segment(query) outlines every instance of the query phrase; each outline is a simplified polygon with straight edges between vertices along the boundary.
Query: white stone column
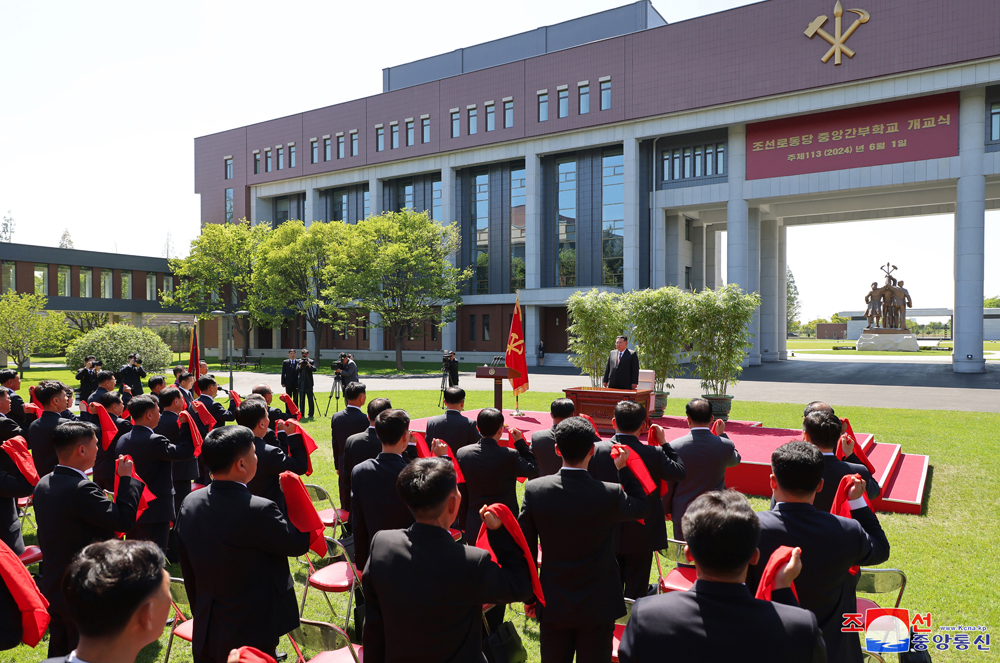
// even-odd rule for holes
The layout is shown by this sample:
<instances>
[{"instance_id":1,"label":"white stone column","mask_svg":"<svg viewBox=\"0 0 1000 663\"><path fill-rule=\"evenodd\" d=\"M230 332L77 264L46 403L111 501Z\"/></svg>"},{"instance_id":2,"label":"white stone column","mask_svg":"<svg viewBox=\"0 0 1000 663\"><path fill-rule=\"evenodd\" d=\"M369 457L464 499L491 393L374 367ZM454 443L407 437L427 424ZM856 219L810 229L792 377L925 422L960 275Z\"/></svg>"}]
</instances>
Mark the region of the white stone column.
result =
<instances>
[{"instance_id":1,"label":"white stone column","mask_svg":"<svg viewBox=\"0 0 1000 663\"><path fill-rule=\"evenodd\" d=\"M760 211L758 207L748 208L748 241L747 256L748 282L747 291L751 293L760 293ZM751 348L749 354L749 365L761 365L760 344L760 310L758 309L754 314L750 327L752 335Z\"/></svg>"},{"instance_id":2,"label":"white stone column","mask_svg":"<svg viewBox=\"0 0 1000 663\"><path fill-rule=\"evenodd\" d=\"M541 287L542 265L542 222L541 205L543 184L541 180L542 170L539 156L535 153L530 152L525 155L525 230L526 234L525 249L526 272L525 277L525 289L537 289Z\"/></svg>"},{"instance_id":3,"label":"white stone column","mask_svg":"<svg viewBox=\"0 0 1000 663\"><path fill-rule=\"evenodd\" d=\"M524 306L525 320L525 329L524 327L525 339L526 357L528 366L538 366L538 360L537 352L541 333L541 323L542 311L540 306Z\"/></svg>"},{"instance_id":4,"label":"white stone column","mask_svg":"<svg viewBox=\"0 0 1000 663\"><path fill-rule=\"evenodd\" d=\"M749 287L748 252L749 233L748 222L749 209L747 201L744 197L744 187L746 172L746 134L744 125L730 126L728 139L729 195L727 206L727 282L737 284L746 292L752 292Z\"/></svg>"},{"instance_id":5,"label":"white stone column","mask_svg":"<svg viewBox=\"0 0 1000 663\"><path fill-rule=\"evenodd\" d=\"M138 312L136 313L132 313L132 327L140 328L144 326L143 312Z\"/></svg>"},{"instance_id":6,"label":"white stone column","mask_svg":"<svg viewBox=\"0 0 1000 663\"><path fill-rule=\"evenodd\" d=\"M369 211L371 215L376 215L382 213L383 182L377 176L372 176L369 180Z\"/></svg>"},{"instance_id":7,"label":"white stone column","mask_svg":"<svg viewBox=\"0 0 1000 663\"><path fill-rule=\"evenodd\" d=\"M639 288L640 280L640 245L639 220L641 205L649 206L649 201L640 199L640 153L638 141L627 130L623 143L624 169L624 263L623 286L625 292Z\"/></svg>"},{"instance_id":8,"label":"white stone column","mask_svg":"<svg viewBox=\"0 0 1000 663\"><path fill-rule=\"evenodd\" d=\"M955 276L954 339L953 370L959 373L978 373L986 371L983 351L984 329L983 324L985 217L985 180L983 166L985 147L985 89L962 90L960 104L960 173L957 185L957 200L955 216L954 269Z\"/></svg>"},{"instance_id":9,"label":"white stone column","mask_svg":"<svg viewBox=\"0 0 1000 663\"><path fill-rule=\"evenodd\" d=\"M256 191L254 187L251 193L251 225L255 225L263 223L270 226L273 221L273 204L271 198L264 198L256 196Z\"/></svg>"},{"instance_id":10,"label":"white stone column","mask_svg":"<svg viewBox=\"0 0 1000 663\"><path fill-rule=\"evenodd\" d=\"M329 221L329 219L322 218L322 211L320 208L320 196L318 190L310 186L306 188L305 195L305 212L303 221L307 227L317 221Z\"/></svg>"},{"instance_id":11,"label":"white stone column","mask_svg":"<svg viewBox=\"0 0 1000 663\"><path fill-rule=\"evenodd\" d=\"M684 269L685 265L684 258L685 254L684 247L685 218L678 214L671 214L666 216L665 223L665 245L663 249L664 261L660 268L665 278L656 286L674 286L680 288L684 288Z\"/></svg>"},{"instance_id":12,"label":"white stone column","mask_svg":"<svg viewBox=\"0 0 1000 663\"><path fill-rule=\"evenodd\" d=\"M374 312L370 312L369 317L369 350L373 352L380 352L384 350L384 331L380 328L375 327L381 320L380 315Z\"/></svg>"},{"instance_id":13,"label":"white stone column","mask_svg":"<svg viewBox=\"0 0 1000 663\"><path fill-rule=\"evenodd\" d=\"M778 278L777 270L778 264L778 228L776 220L760 220L760 290L761 294L760 321L760 342L761 362L777 362L780 351L777 340L777 323L775 318L779 309Z\"/></svg>"},{"instance_id":14,"label":"white stone column","mask_svg":"<svg viewBox=\"0 0 1000 663\"><path fill-rule=\"evenodd\" d=\"M694 291L699 291L704 288L705 258L705 230L706 226L703 225L692 229L692 267L691 286Z\"/></svg>"},{"instance_id":15,"label":"white stone column","mask_svg":"<svg viewBox=\"0 0 1000 663\"><path fill-rule=\"evenodd\" d=\"M668 282L667 271L667 237L668 219L672 216L676 219L676 215L669 215L665 209L654 208L651 213L650 224L650 286L654 289L665 286Z\"/></svg>"},{"instance_id":16,"label":"white stone column","mask_svg":"<svg viewBox=\"0 0 1000 663\"><path fill-rule=\"evenodd\" d=\"M779 360L787 360L787 266L786 243L787 228L779 219L778 232L777 264L778 280L778 309L776 313L776 334L779 350Z\"/></svg>"},{"instance_id":17,"label":"white stone column","mask_svg":"<svg viewBox=\"0 0 1000 663\"><path fill-rule=\"evenodd\" d=\"M715 289L719 283L718 272L721 268L719 262L721 258L720 254L721 250L718 240L718 233L708 224L705 233L705 268L704 273L703 288L708 289Z\"/></svg>"}]
</instances>

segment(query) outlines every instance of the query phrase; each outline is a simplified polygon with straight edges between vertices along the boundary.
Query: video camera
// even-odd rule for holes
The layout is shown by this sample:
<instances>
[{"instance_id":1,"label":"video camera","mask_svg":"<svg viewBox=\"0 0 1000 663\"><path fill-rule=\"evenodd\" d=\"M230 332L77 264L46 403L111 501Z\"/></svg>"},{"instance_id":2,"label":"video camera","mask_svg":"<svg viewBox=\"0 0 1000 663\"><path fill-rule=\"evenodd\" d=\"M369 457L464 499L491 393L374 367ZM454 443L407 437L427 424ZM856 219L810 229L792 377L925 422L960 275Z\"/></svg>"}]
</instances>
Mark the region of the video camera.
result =
<instances>
[{"instance_id":1,"label":"video camera","mask_svg":"<svg viewBox=\"0 0 1000 663\"><path fill-rule=\"evenodd\" d=\"M335 371L335 373L340 374L342 369L347 366L348 361L353 357L347 353L340 353L338 360L334 361L331 365L331 369Z\"/></svg>"}]
</instances>

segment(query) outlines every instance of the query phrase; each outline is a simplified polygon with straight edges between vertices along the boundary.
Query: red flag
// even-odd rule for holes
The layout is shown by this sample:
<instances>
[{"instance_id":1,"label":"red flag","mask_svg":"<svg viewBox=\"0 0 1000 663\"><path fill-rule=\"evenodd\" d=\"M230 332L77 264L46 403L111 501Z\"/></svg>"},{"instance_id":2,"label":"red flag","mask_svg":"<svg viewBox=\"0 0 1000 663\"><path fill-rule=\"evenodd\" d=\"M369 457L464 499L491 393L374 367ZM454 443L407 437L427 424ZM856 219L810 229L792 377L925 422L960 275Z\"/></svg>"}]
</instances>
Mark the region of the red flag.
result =
<instances>
[{"instance_id":1,"label":"red flag","mask_svg":"<svg viewBox=\"0 0 1000 663\"><path fill-rule=\"evenodd\" d=\"M37 406L40 410L44 409L41 403L37 398L35 394L35 386L29 386L29 390L30 400L33 405Z\"/></svg>"},{"instance_id":2,"label":"red flag","mask_svg":"<svg viewBox=\"0 0 1000 663\"><path fill-rule=\"evenodd\" d=\"M94 402L91 406L91 414L96 412L101 430L101 441L103 450L107 450L117 433L117 427L104 406Z\"/></svg>"},{"instance_id":3,"label":"red flag","mask_svg":"<svg viewBox=\"0 0 1000 663\"><path fill-rule=\"evenodd\" d=\"M288 470L279 474L279 482L285 496L289 520L300 532L308 532L310 536L310 549L320 556L326 556L328 548L324 535L324 526L310 498L300 477Z\"/></svg>"},{"instance_id":4,"label":"red flag","mask_svg":"<svg viewBox=\"0 0 1000 663\"><path fill-rule=\"evenodd\" d=\"M868 458L863 448L857 441L849 420L845 418L841 420L845 428L845 433L840 438L848 437L854 444L854 453L862 462L874 477L876 471L873 465ZM839 441L836 450L836 457L840 460L844 460L845 456L842 445Z\"/></svg>"},{"instance_id":5,"label":"red flag","mask_svg":"<svg viewBox=\"0 0 1000 663\"><path fill-rule=\"evenodd\" d=\"M318 447L311 435L296 421L295 423L296 433L302 436L304 445L307 452L307 456L308 468L305 475L310 476L313 472L313 467L311 461L311 455Z\"/></svg>"},{"instance_id":6,"label":"red flag","mask_svg":"<svg viewBox=\"0 0 1000 663\"><path fill-rule=\"evenodd\" d=\"M50 622L50 617L47 611L49 604L36 585L31 575L16 554L4 543L0 540L0 577L10 592L21 614L22 634L22 643L34 648L41 640Z\"/></svg>"},{"instance_id":7,"label":"red flag","mask_svg":"<svg viewBox=\"0 0 1000 663\"><path fill-rule=\"evenodd\" d=\"M520 547L528 563L534 593L539 602L544 606L545 601L541 585L537 573L534 553L528 549L527 543L517 520L508 507L500 503L489 505L488 510L498 518L514 539L515 543ZM487 527L483 521L476 542L476 547L488 551L494 562L498 562L488 540Z\"/></svg>"},{"instance_id":8,"label":"red flag","mask_svg":"<svg viewBox=\"0 0 1000 663\"><path fill-rule=\"evenodd\" d=\"M191 331L191 336L189 360L188 372L192 373L195 378L195 383L192 389L196 395L201 395L200 389L197 382L200 375L200 351L197 334L197 325L193 325Z\"/></svg>"},{"instance_id":9,"label":"red flag","mask_svg":"<svg viewBox=\"0 0 1000 663\"><path fill-rule=\"evenodd\" d=\"M241 406L242 400L239 394L233 390L230 390L229 394L234 403L235 407L238 408Z\"/></svg>"},{"instance_id":10,"label":"red flag","mask_svg":"<svg viewBox=\"0 0 1000 663\"><path fill-rule=\"evenodd\" d=\"M194 457L199 457L203 443L203 440L199 430L191 414L186 409L178 415L178 425L181 429L183 421L188 423L194 447Z\"/></svg>"},{"instance_id":11,"label":"red flag","mask_svg":"<svg viewBox=\"0 0 1000 663\"><path fill-rule=\"evenodd\" d=\"M279 396L279 398L282 402L286 404L290 413L295 417L297 421L301 418L302 414L288 393L284 393Z\"/></svg>"},{"instance_id":12,"label":"red flag","mask_svg":"<svg viewBox=\"0 0 1000 663\"><path fill-rule=\"evenodd\" d=\"M846 518L851 519L851 508L849 502L848 495L854 478L862 479L861 474L853 474L842 477L835 494L830 513ZM851 575L857 575L859 571L859 566L851 566L850 571ZM863 497L868 507L872 508L870 501L866 493L863 493Z\"/></svg>"},{"instance_id":13,"label":"red flag","mask_svg":"<svg viewBox=\"0 0 1000 663\"><path fill-rule=\"evenodd\" d=\"M33 486L37 485L40 479L25 440L23 436L16 436L3 442L0 446L14 462L20 472Z\"/></svg>"},{"instance_id":14,"label":"red flag","mask_svg":"<svg viewBox=\"0 0 1000 663\"><path fill-rule=\"evenodd\" d=\"M768 601L772 600L772 593L774 589L775 577L778 571L784 567L790 561L794 548L787 546L779 546L771 555L765 567L754 598ZM797 600L798 598L797 592L792 582L791 589Z\"/></svg>"},{"instance_id":15,"label":"red flag","mask_svg":"<svg viewBox=\"0 0 1000 663\"><path fill-rule=\"evenodd\" d=\"M519 302L519 294L518 292L506 350L505 364L507 368L517 370L521 377L509 379L515 396L529 390L529 385L526 358L526 348Z\"/></svg>"},{"instance_id":16,"label":"red flag","mask_svg":"<svg viewBox=\"0 0 1000 663\"><path fill-rule=\"evenodd\" d=\"M425 458L435 456L430 449L423 434L415 431L411 431L415 439L418 452L418 457ZM457 460L453 455L450 446L447 449L447 455L452 462L455 470L458 484L465 483L464 476Z\"/></svg>"},{"instance_id":17,"label":"red flag","mask_svg":"<svg viewBox=\"0 0 1000 663\"><path fill-rule=\"evenodd\" d=\"M149 503L157 498L150 490L146 484L137 473L133 466L131 478L143 484L143 490L138 505L136 516L136 522L147 509ZM118 473L119 464L119 460L116 459L115 464L114 489L115 500L117 502L120 477ZM130 455L124 455L125 459L131 461L132 459ZM118 533L119 538L123 537L125 533Z\"/></svg>"}]
</instances>

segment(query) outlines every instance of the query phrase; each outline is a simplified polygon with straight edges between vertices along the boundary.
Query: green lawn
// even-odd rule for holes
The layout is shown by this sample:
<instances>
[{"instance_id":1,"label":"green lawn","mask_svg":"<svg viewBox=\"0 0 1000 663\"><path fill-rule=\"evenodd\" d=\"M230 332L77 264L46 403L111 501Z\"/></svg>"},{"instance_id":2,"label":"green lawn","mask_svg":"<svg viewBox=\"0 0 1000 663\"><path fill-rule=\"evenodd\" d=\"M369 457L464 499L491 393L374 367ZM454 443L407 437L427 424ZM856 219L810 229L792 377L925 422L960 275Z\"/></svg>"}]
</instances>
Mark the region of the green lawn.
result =
<instances>
[{"instance_id":1,"label":"green lawn","mask_svg":"<svg viewBox=\"0 0 1000 663\"><path fill-rule=\"evenodd\" d=\"M852 407L838 407L838 415L850 417L857 431L874 433L880 441L902 443L906 452L931 455L930 495L923 515L879 514L892 546L892 555L886 567L904 569L909 581L901 607L933 613L934 625L985 625L995 628L1000 622L1000 596L995 579L1000 573L997 550L996 524L1000 518L1000 460L994 446L1000 435L1000 414L969 415L965 413ZM767 426L796 428L801 422L802 404L776 404L735 401L732 414L734 418L764 422ZM337 480L331 459L329 420L319 418L303 422L320 444L312 462L317 472L307 480L324 486L336 495ZM376 394L389 397L395 406L407 409L414 419L438 413L436 391L393 391ZM529 661L538 661L538 625L520 614L520 604L508 608L507 618L518 628L529 652ZM319 592L311 591L305 614L308 619L335 621ZM44 640L36 652L23 646L0 658L5 663L35 663L44 658ZM546 410L550 401L563 394L529 392L521 397L523 409ZM142 652L138 660L144 663L162 660L167 634ZM469 409L490 406L493 395L487 392L468 392ZM305 567L292 559L293 574L300 593L306 578ZM191 660L188 644L175 642L172 660ZM668 413L681 414L684 405L680 400L669 400ZM953 652L934 652L935 661L959 660ZM767 509L767 499L754 496L751 501L757 510ZM346 606L346 597L334 597L334 604L341 613ZM32 526L26 526L26 541L33 544L36 539ZM295 657L286 638L278 647ZM45 371L31 370L30 377L33 382ZM179 575L179 568L171 567L171 574ZM656 580L655 563L651 582Z\"/></svg>"}]
</instances>

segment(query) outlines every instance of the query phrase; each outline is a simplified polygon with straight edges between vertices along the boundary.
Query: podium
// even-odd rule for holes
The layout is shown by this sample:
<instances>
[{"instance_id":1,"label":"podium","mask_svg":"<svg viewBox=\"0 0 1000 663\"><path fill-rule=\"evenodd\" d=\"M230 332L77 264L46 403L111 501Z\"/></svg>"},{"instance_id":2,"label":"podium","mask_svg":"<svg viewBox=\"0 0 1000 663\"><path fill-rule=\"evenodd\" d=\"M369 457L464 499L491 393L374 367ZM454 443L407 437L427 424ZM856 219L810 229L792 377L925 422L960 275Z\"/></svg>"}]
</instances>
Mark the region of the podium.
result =
<instances>
[{"instance_id":1,"label":"podium","mask_svg":"<svg viewBox=\"0 0 1000 663\"><path fill-rule=\"evenodd\" d=\"M586 414L592 418L600 433L605 434L615 434L612 420L617 403L624 400L639 402L648 412L653 393L651 389L626 390L622 389L609 389L594 387L577 387L563 390L567 397L574 402L576 415Z\"/></svg>"},{"instance_id":2,"label":"podium","mask_svg":"<svg viewBox=\"0 0 1000 663\"><path fill-rule=\"evenodd\" d=\"M486 378L494 380L494 407L502 411L503 409L503 381L511 378L515 379L521 377L520 372L515 369L504 367L499 367L481 366L476 368L476 378Z\"/></svg>"}]
</instances>

